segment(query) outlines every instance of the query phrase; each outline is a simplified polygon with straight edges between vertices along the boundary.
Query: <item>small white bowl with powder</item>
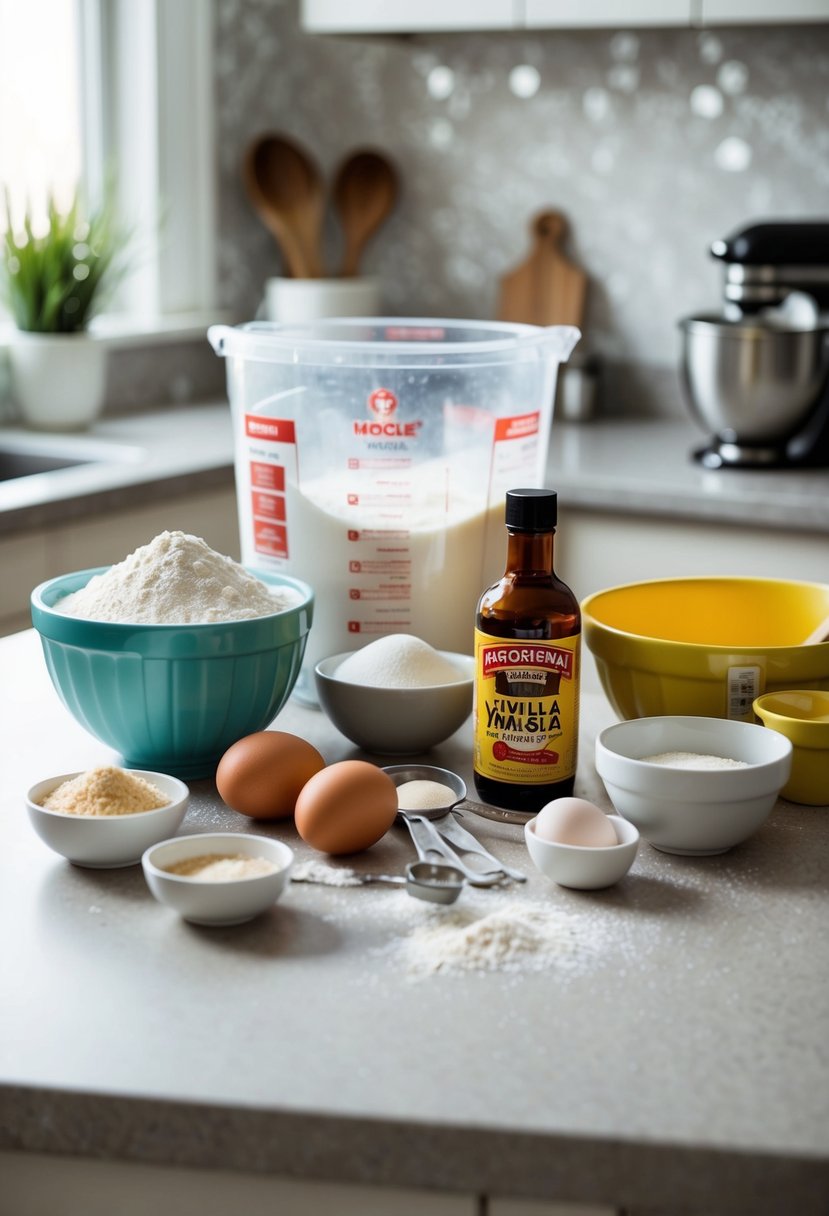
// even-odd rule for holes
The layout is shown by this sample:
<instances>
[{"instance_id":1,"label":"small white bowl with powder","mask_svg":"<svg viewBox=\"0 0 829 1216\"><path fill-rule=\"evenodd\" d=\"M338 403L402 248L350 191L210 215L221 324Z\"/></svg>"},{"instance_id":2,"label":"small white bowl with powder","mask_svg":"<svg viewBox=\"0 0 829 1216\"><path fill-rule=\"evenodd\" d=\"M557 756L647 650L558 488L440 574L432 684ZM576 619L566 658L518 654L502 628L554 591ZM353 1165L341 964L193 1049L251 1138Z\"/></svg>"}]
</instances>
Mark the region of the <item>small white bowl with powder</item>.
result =
<instances>
[{"instance_id":1,"label":"small white bowl with powder","mask_svg":"<svg viewBox=\"0 0 829 1216\"><path fill-rule=\"evenodd\" d=\"M666 716L635 719L602 730L596 741L596 768L618 813L635 825L644 839L659 850L670 853L698 855L722 853L745 840L760 827L772 809L789 776L792 750L786 739L755 724L708 717Z\"/></svg>"},{"instance_id":2,"label":"small white bowl with powder","mask_svg":"<svg viewBox=\"0 0 829 1216\"><path fill-rule=\"evenodd\" d=\"M164 773L104 766L95 769L53 777L38 783L28 791L26 802L29 819L36 833L47 846L76 865L92 868L119 868L137 864L148 846L175 834L185 817L189 796L187 784Z\"/></svg>"},{"instance_id":3,"label":"small white bowl with powder","mask_svg":"<svg viewBox=\"0 0 829 1216\"><path fill-rule=\"evenodd\" d=\"M465 722L472 709L474 659L469 655L437 650L413 635L395 634L379 638L358 650L331 656L316 664L315 677L320 706L340 732L363 749L374 754L402 756L420 754L448 738Z\"/></svg>"},{"instance_id":4,"label":"small white bowl with powder","mask_svg":"<svg viewBox=\"0 0 829 1216\"><path fill-rule=\"evenodd\" d=\"M173 909L187 921L201 925L226 926L244 923L263 913L279 899L287 885L294 857L293 850L283 842L260 835L229 832L212 832L185 836L155 844L142 856L142 867L150 891L159 902Z\"/></svg>"}]
</instances>

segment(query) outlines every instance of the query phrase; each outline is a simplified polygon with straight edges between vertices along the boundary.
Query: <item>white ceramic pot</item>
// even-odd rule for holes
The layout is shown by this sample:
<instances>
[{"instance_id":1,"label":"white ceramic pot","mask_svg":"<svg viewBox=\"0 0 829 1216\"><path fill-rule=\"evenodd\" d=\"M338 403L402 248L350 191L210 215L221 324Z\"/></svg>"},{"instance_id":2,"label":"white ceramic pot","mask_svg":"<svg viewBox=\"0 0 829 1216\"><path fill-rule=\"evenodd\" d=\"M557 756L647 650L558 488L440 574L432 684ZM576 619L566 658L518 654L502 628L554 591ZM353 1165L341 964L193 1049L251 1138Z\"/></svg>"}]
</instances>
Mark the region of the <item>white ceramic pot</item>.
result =
<instances>
[{"instance_id":1,"label":"white ceramic pot","mask_svg":"<svg viewBox=\"0 0 829 1216\"><path fill-rule=\"evenodd\" d=\"M12 393L23 423L34 429L56 431L84 429L97 418L103 406L106 375L106 346L85 332L66 334L36 333L17 331L9 349Z\"/></svg>"},{"instance_id":2,"label":"white ceramic pot","mask_svg":"<svg viewBox=\"0 0 829 1216\"><path fill-rule=\"evenodd\" d=\"M373 317L379 312L380 284L378 279L366 277L327 279L295 279L276 277L267 280L265 287L264 312L267 320L289 324L298 324L333 317Z\"/></svg>"}]
</instances>

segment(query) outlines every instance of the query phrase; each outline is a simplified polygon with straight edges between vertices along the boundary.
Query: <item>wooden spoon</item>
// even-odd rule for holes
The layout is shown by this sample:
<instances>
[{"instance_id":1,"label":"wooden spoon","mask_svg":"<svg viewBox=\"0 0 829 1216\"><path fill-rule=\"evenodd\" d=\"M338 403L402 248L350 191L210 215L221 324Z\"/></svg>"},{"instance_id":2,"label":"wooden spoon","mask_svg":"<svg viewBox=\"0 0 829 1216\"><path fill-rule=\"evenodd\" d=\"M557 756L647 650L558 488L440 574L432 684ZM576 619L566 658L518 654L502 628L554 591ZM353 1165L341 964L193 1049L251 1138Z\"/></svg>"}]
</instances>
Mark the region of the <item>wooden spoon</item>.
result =
<instances>
[{"instance_id":1,"label":"wooden spoon","mask_svg":"<svg viewBox=\"0 0 829 1216\"><path fill-rule=\"evenodd\" d=\"M820 623L802 642L803 645L817 644L822 643L829 642L829 615L820 622Z\"/></svg>"},{"instance_id":2,"label":"wooden spoon","mask_svg":"<svg viewBox=\"0 0 829 1216\"><path fill-rule=\"evenodd\" d=\"M340 273L343 277L352 277L358 273L359 263L364 247L393 209L398 195L398 174L392 163L381 153L370 150L358 150L347 156L336 172L332 190L332 199L343 228L345 243Z\"/></svg>"},{"instance_id":3,"label":"wooden spoon","mask_svg":"<svg viewBox=\"0 0 829 1216\"><path fill-rule=\"evenodd\" d=\"M497 315L500 320L528 323L541 326L570 325L582 328L587 282L586 272L567 259L561 251L560 245L568 227L562 214L554 211L543 211L536 216L530 226L532 246L529 256L521 265L501 278Z\"/></svg>"},{"instance_id":4,"label":"wooden spoon","mask_svg":"<svg viewBox=\"0 0 829 1216\"><path fill-rule=\"evenodd\" d=\"M270 134L259 137L247 149L243 164L243 176L248 195L261 219L276 238L290 273L294 278L315 278L323 275L320 247L325 194L322 176L310 156L293 141L284 136Z\"/></svg>"}]
</instances>

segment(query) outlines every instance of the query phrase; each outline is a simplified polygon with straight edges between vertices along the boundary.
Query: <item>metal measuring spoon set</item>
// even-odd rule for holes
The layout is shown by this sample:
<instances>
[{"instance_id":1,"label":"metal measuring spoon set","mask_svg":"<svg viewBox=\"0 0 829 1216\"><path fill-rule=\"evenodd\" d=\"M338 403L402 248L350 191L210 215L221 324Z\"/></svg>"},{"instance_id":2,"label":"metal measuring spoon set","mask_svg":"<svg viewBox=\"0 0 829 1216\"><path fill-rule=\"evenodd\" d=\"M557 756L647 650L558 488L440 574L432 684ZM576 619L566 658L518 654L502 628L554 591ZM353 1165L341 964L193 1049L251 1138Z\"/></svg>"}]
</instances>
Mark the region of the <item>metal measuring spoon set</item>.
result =
<instances>
[{"instance_id":1,"label":"metal measuring spoon set","mask_svg":"<svg viewBox=\"0 0 829 1216\"><path fill-rule=\"evenodd\" d=\"M428 781L444 786L449 792L446 802L438 806L415 811L400 807L397 817L407 828L422 862L438 862L459 872L469 884L478 887L496 886L510 880L520 882L526 881L525 874L506 865L491 853L469 832L463 827L453 812L466 801L467 792L465 783L459 775L439 767L424 765L396 765L383 768L399 788L412 781Z\"/></svg>"}]
</instances>

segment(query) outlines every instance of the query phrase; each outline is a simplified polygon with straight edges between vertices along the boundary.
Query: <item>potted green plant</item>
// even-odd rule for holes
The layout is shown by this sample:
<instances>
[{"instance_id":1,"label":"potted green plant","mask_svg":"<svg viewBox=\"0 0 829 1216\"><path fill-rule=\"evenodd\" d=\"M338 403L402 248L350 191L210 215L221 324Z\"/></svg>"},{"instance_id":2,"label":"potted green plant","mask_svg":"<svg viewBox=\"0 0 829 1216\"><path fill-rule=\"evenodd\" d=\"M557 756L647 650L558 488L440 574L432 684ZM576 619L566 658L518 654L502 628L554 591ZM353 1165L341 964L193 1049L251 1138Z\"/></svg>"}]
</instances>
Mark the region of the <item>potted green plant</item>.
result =
<instances>
[{"instance_id":1,"label":"potted green plant","mask_svg":"<svg viewBox=\"0 0 829 1216\"><path fill-rule=\"evenodd\" d=\"M106 347L89 333L89 324L118 272L118 262L126 238L116 222L110 201L85 216L77 192L68 210L62 212L50 199L45 231L37 233L28 206L19 232L12 227L8 193L6 197L7 226L3 238L0 281L3 297L17 328L9 350L12 393L25 425L38 429L56 430L83 429L100 414L104 396L106 372Z\"/></svg>"}]
</instances>

